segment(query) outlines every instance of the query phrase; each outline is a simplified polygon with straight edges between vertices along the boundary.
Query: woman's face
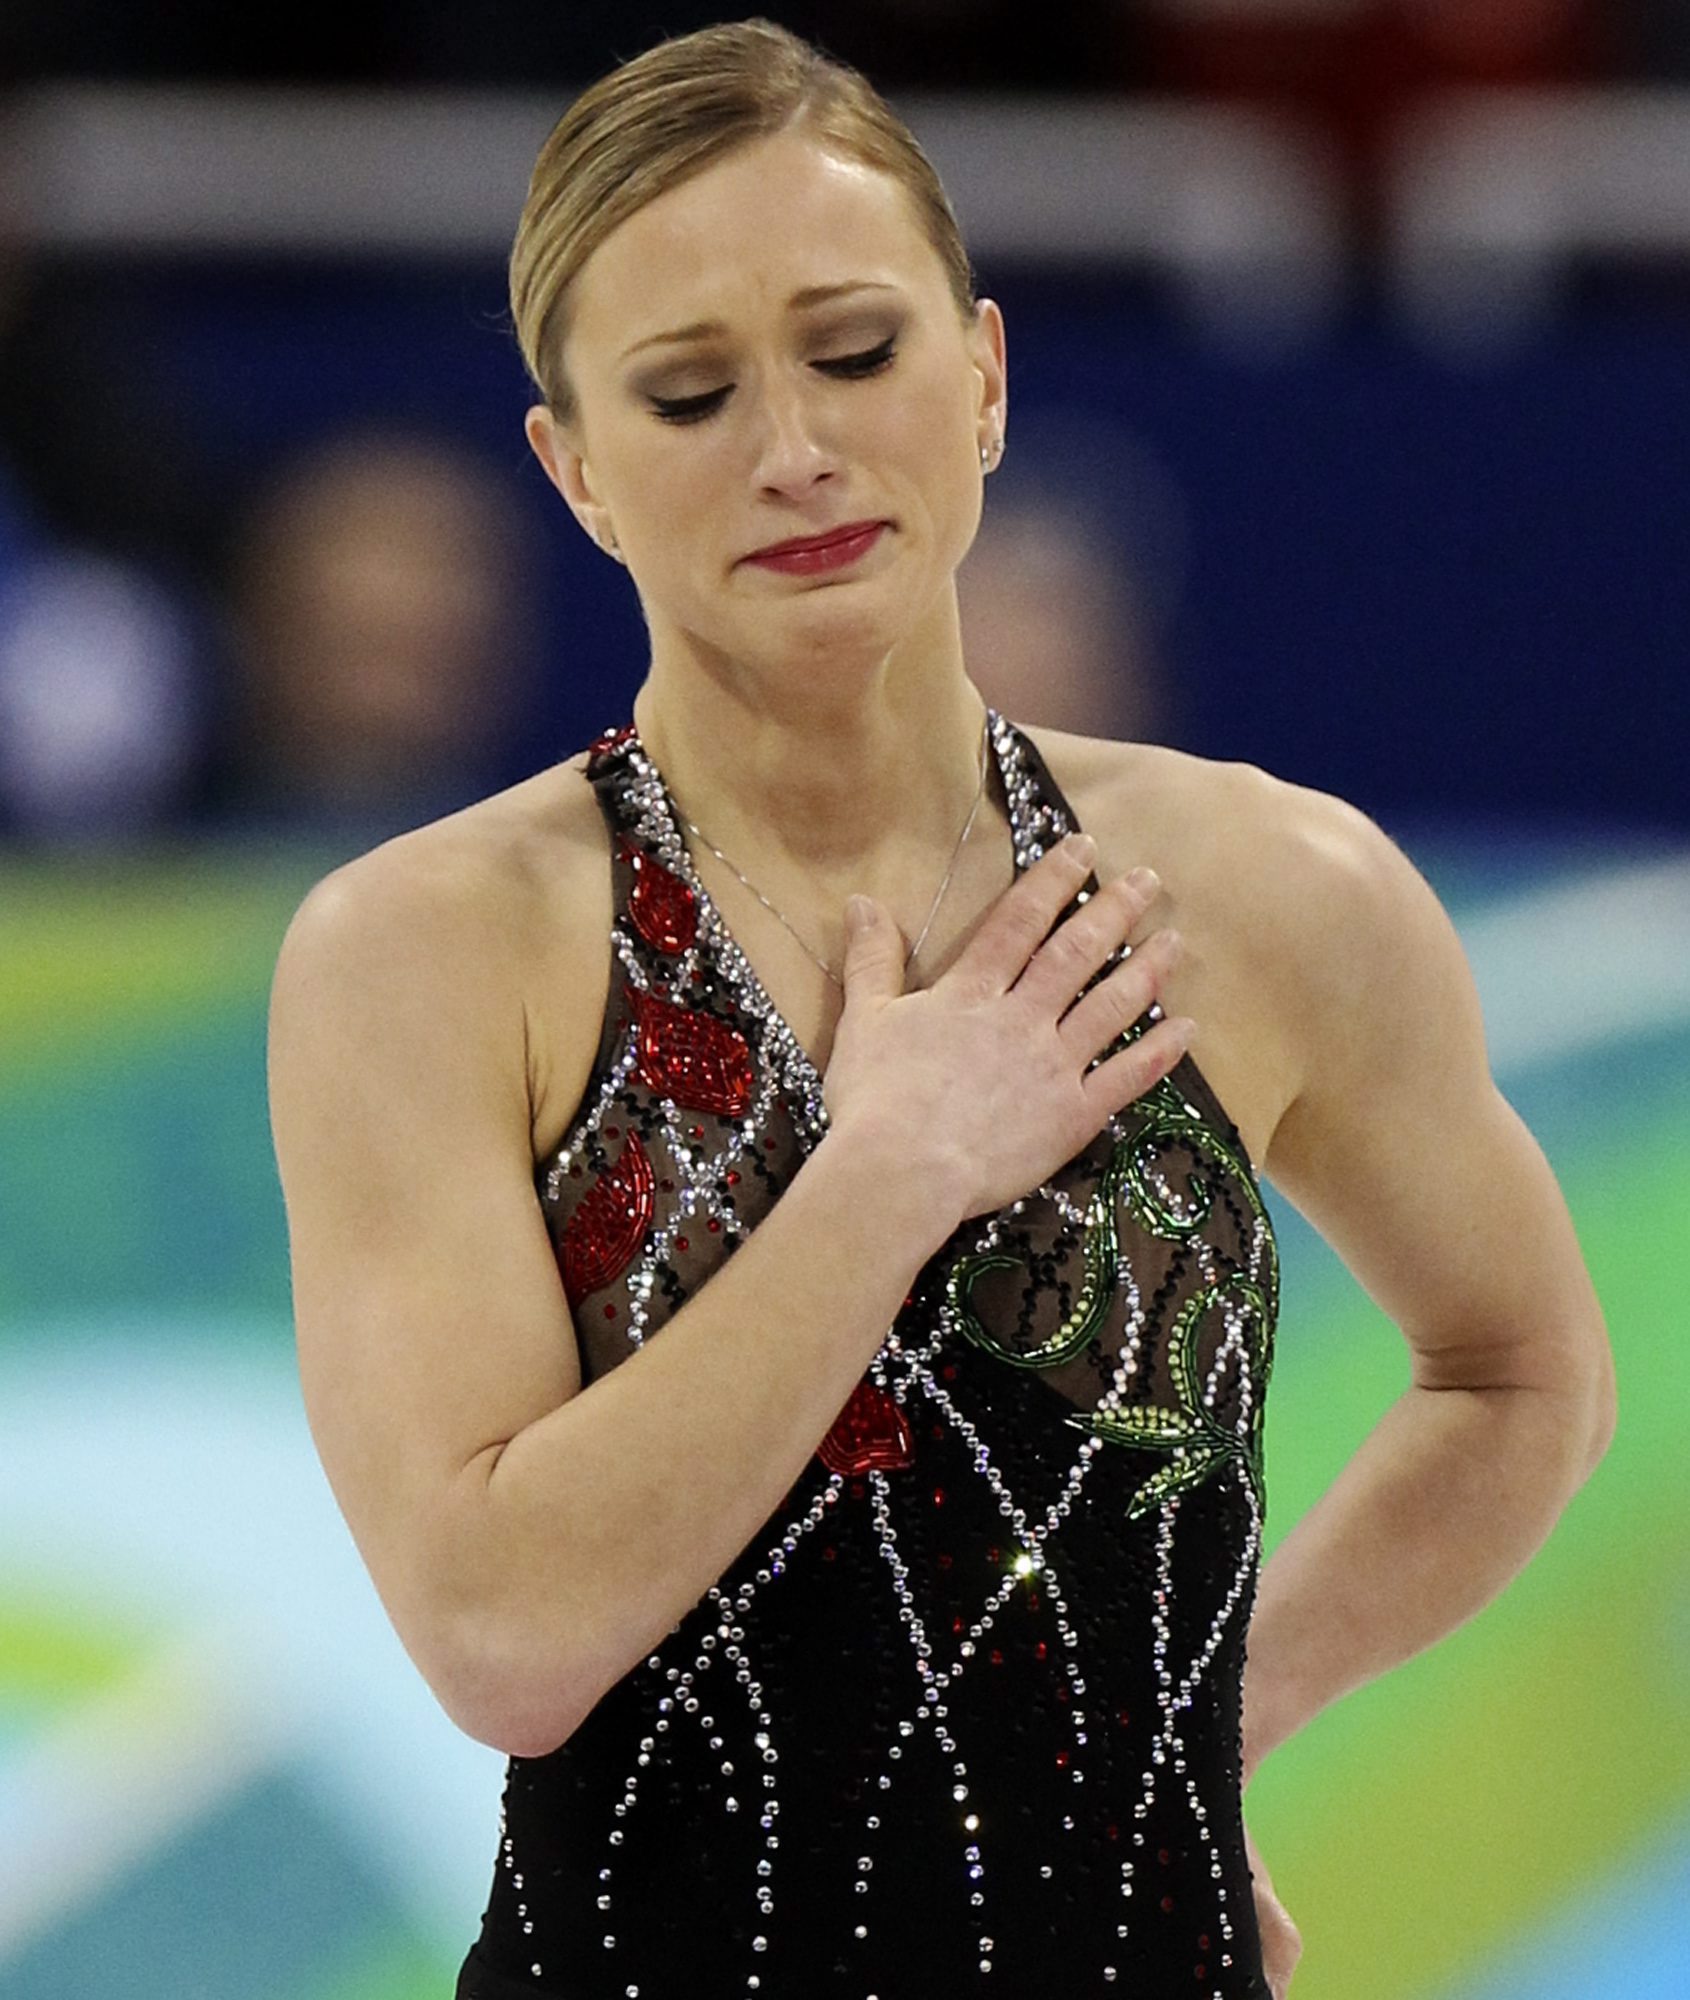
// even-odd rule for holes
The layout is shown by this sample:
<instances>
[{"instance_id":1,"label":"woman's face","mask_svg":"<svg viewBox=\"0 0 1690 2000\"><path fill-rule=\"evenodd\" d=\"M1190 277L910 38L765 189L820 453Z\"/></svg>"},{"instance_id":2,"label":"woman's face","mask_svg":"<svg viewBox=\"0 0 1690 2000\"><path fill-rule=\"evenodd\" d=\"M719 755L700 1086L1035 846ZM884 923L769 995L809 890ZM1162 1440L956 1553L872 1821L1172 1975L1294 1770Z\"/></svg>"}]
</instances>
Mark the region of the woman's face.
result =
<instances>
[{"instance_id":1,"label":"woman's face","mask_svg":"<svg viewBox=\"0 0 1690 2000\"><path fill-rule=\"evenodd\" d=\"M1003 435L1005 383L1002 317L988 300L966 324L903 187L887 174L831 154L793 130L745 146L637 211L598 247L575 279L564 358L577 412L563 429L541 407L529 413L528 437L588 532L614 534L637 585L657 658L679 646L697 660L778 669L798 657L875 665L929 616L976 532L981 502L980 445ZM868 521L886 524L864 553L844 566L801 575L748 559L768 546Z\"/></svg>"}]
</instances>

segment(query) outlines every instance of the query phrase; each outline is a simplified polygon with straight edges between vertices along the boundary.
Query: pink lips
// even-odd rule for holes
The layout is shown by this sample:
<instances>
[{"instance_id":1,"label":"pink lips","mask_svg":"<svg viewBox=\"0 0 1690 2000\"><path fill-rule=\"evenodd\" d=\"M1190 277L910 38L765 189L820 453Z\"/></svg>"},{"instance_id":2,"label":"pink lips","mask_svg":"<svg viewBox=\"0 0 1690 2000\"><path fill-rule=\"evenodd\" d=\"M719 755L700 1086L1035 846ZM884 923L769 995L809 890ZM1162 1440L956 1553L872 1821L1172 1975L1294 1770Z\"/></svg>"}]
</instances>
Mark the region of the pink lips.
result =
<instances>
[{"instance_id":1,"label":"pink lips","mask_svg":"<svg viewBox=\"0 0 1690 2000\"><path fill-rule=\"evenodd\" d=\"M797 539L773 545L746 558L748 562L789 574L808 575L841 568L860 559L876 542L888 524L883 519L849 524L822 536Z\"/></svg>"}]
</instances>

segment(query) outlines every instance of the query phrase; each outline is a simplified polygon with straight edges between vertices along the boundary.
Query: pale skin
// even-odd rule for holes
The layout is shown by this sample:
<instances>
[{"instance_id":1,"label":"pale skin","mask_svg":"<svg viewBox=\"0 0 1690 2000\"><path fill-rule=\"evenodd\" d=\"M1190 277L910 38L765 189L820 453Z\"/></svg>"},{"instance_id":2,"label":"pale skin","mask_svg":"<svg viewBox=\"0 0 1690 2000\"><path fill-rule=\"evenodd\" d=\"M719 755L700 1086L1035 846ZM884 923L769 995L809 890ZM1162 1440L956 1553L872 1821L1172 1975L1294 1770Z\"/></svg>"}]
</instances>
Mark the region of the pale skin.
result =
<instances>
[{"instance_id":1,"label":"pale skin","mask_svg":"<svg viewBox=\"0 0 1690 2000\"><path fill-rule=\"evenodd\" d=\"M1333 798L1152 746L1030 731L1094 842L1102 894L1038 949L1089 859L1056 850L1015 888L1004 813L990 792L916 966L900 972L973 796L981 711L961 654L954 581L1007 420L1005 326L989 300L965 318L899 184L790 130L730 155L637 212L599 246L574 284L564 349L574 412L531 411L528 440L581 526L627 562L652 638L635 720L677 799L835 968L845 991L702 849L698 868L781 1012L825 1072L832 1130L740 1252L650 1344L585 1392L533 1180L580 1105L607 1000L611 909L605 831L577 758L348 864L311 892L283 945L272 1009L271 1099L292 1239L302 1378L313 1431L337 1496L401 1637L455 1720L500 1748L540 1755L704 1592L791 1484L874 1350L913 1273L959 1219L1025 1191L1190 1048L1259 1166L1330 1242L1409 1343L1413 1382L1262 1571L1245 1684L1245 1776L1330 1702L1429 1645L1486 1604L1529 1559L1608 1445L1616 1407L1609 1344L1563 1201L1540 1151L1490 1081L1474 990L1451 926L1419 875L1366 818ZM867 518L891 526L850 571L803 579L745 565L750 550ZM1302 1944L1251 1843L1265 1967L1280 2000ZM1086 1065L1154 997L1168 1016L1128 1060ZM1142 948L1078 1007L1084 977L1128 936ZM811 1346L761 1339L771 1292ZM828 366L892 339L893 360L867 374ZM660 409L727 389L696 423L668 422ZM864 927L847 939L849 896L869 898ZM631 1503L570 1509L573 1488ZM640 346L705 321L714 333ZM609 1598L598 1577L640 1578Z\"/></svg>"}]
</instances>

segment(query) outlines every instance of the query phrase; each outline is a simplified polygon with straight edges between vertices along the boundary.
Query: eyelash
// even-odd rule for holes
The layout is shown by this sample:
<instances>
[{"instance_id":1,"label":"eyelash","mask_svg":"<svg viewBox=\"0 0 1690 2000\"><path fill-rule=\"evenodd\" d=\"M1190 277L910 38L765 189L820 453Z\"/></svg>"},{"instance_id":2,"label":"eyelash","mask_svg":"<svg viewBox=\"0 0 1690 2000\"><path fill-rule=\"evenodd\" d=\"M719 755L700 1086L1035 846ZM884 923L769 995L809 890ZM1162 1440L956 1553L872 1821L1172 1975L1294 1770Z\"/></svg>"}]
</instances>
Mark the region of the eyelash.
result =
<instances>
[{"instance_id":1,"label":"eyelash","mask_svg":"<svg viewBox=\"0 0 1690 2000\"><path fill-rule=\"evenodd\" d=\"M694 423L709 417L723 406L732 384L699 396L680 399L651 398L654 414L662 420L674 424ZM896 352L894 335L873 349L814 363L818 368L838 374L846 380L865 379L882 371L891 364Z\"/></svg>"}]
</instances>

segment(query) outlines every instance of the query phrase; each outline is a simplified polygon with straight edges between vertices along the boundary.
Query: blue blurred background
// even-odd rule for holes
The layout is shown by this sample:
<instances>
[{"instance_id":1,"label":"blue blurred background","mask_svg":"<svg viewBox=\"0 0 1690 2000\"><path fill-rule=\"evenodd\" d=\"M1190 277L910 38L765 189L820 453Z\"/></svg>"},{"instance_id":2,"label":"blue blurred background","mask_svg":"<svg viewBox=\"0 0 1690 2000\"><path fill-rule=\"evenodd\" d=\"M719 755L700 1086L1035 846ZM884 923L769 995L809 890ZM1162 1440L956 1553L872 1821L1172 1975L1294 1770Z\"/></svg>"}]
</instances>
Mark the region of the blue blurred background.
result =
<instances>
[{"instance_id":1,"label":"blue blurred background","mask_svg":"<svg viewBox=\"0 0 1690 2000\"><path fill-rule=\"evenodd\" d=\"M391 1636L311 1454L292 1369L285 1232L264 1114L263 1013L277 942L301 894L338 859L566 756L627 711L644 659L631 586L575 530L521 440L527 392L505 312L502 265L536 147L575 89L616 59L716 16L688 6L348 4L316 31L223 9L13 0L0 40L0 2000L414 2000L447 1992L491 1879L500 1760L449 1726ZM1621 1371L1620 1439L1532 1569L1460 1634L1312 1724L1251 1787L1251 1825L1308 1942L1296 2000L1647 2000L1690 1992L1690 1386L1680 1275L1690 1231L1690 15L1686 0L898 0L766 10L869 71L933 153L1010 335L1009 449L961 581L971 666L990 700L1022 720L1151 737L1339 792L1382 820L1446 896L1479 975L1497 1071L1559 1170L1608 1309ZM1402 1342L1283 1207L1289 1282L1269 1432L1270 1548L1318 1494L1407 1377Z\"/></svg>"}]
</instances>

